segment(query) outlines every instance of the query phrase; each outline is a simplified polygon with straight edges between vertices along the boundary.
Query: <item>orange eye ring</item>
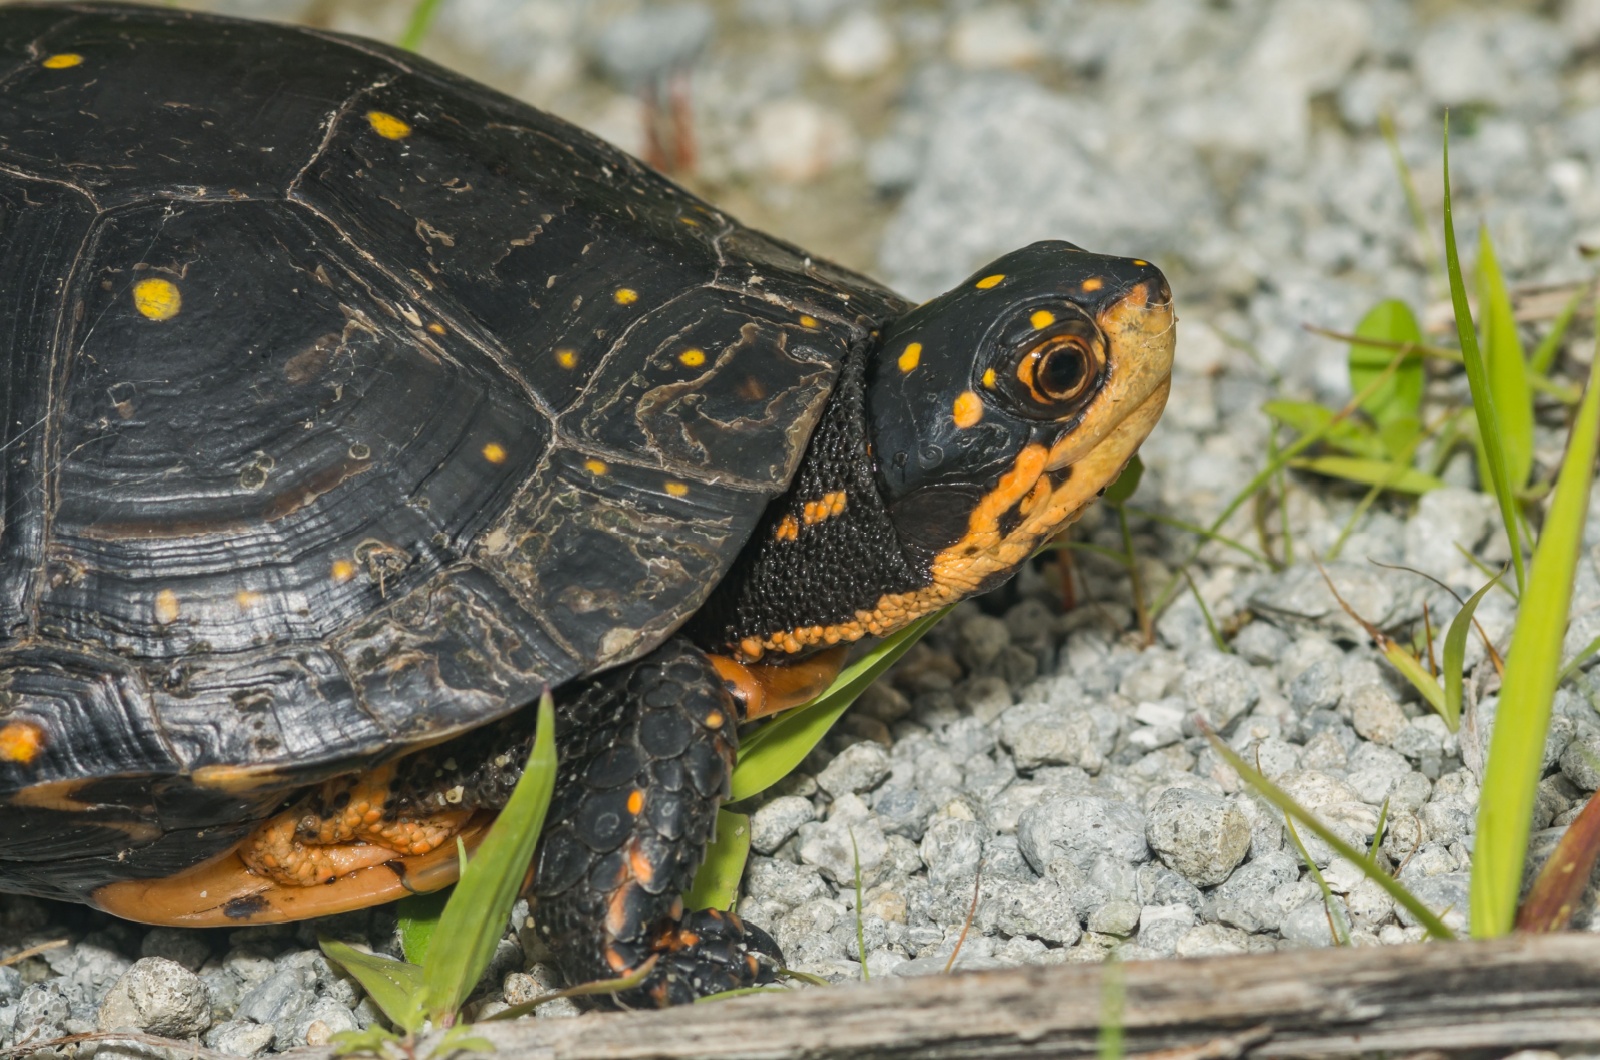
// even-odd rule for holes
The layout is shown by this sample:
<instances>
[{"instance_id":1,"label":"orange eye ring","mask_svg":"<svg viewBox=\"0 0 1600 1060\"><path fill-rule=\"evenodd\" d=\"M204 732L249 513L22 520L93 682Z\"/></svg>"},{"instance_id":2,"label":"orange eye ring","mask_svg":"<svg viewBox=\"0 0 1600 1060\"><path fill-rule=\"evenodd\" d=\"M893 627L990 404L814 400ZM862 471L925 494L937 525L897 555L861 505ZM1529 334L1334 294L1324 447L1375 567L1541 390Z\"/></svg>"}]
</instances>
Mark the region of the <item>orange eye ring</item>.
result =
<instances>
[{"instance_id":1,"label":"orange eye ring","mask_svg":"<svg viewBox=\"0 0 1600 1060\"><path fill-rule=\"evenodd\" d=\"M1081 337L1074 335L1058 335L1041 342L1022 357L1017 366L1017 377L1035 401L1048 405L1075 400L1088 389L1096 373L1093 354Z\"/></svg>"}]
</instances>

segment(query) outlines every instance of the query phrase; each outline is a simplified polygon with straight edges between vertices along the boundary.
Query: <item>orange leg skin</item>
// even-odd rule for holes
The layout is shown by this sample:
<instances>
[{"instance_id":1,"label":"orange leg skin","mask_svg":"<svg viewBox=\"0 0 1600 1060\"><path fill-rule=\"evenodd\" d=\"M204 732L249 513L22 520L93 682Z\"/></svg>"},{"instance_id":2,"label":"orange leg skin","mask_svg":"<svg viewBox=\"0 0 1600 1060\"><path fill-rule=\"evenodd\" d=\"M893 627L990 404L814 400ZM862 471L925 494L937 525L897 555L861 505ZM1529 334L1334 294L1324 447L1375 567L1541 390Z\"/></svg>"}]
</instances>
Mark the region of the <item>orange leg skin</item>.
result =
<instances>
[{"instance_id":1,"label":"orange leg skin","mask_svg":"<svg viewBox=\"0 0 1600 1060\"><path fill-rule=\"evenodd\" d=\"M127 880L102 886L93 893L91 905L128 920L156 925L201 928L281 923L354 910L445 887L457 880L459 865L455 844L447 843L422 856L402 857L380 847L351 848L383 853L386 861L357 868L323 885L312 887L280 883L251 871L241 858L239 848L166 879ZM482 810L457 833L470 853L480 843L495 815Z\"/></svg>"},{"instance_id":2,"label":"orange leg skin","mask_svg":"<svg viewBox=\"0 0 1600 1060\"><path fill-rule=\"evenodd\" d=\"M808 702L827 688L843 668L849 649L849 645L838 645L795 662L784 664L746 664L724 656L710 655L713 665L733 696L743 707L745 721L780 712Z\"/></svg>"},{"instance_id":3,"label":"orange leg skin","mask_svg":"<svg viewBox=\"0 0 1600 1060\"><path fill-rule=\"evenodd\" d=\"M385 766L358 777L342 777L328 782L314 796L266 821L240 848L240 857L249 868L282 884L306 886L325 883L352 871L392 860L396 856L421 856L433 851L461 829L472 814L469 810L446 811L420 818L404 817L385 821L383 811L394 775L394 766ZM330 811L318 815L315 807L327 807Z\"/></svg>"}]
</instances>

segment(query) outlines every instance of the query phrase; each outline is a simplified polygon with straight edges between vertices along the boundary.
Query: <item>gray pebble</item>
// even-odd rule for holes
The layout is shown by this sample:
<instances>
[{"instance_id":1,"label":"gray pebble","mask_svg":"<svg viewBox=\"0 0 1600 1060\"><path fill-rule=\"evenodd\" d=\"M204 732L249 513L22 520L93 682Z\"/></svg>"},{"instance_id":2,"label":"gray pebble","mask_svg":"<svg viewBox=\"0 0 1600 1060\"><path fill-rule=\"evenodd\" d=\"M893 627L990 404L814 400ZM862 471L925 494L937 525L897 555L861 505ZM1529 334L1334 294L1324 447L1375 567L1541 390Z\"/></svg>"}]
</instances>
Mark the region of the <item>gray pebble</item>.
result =
<instances>
[{"instance_id":1,"label":"gray pebble","mask_svg":"<svg viewBox=\"0 0 1600 1060\"><path fill-rule=\"evenodd\" d=\"M1600 788L1600 730L1586 729L1577 732L1559 758L1561 771L1580 791L1591 792Z\"/></svg>"},{"instance_id":2,"label":"gray pebble","mask_svg":"<svg viewBox=\"0 0 1600 1060\"><path fill-rule=\"evenodd\" d=\"M1283 916L1278 930L1285 940L1309 947L1328 947L1339 944L1335 930L1348 931L1350 922L1349 914L1342 900L1336 896L1333 903L1337 913L1331 915L1327 904L1320 896L1314 900L1306 902L1291 910Z\"/></svg>"},{"instance_id":3,"label":"gray pebble","mask_svg":"<svg viewBox=\"0 0 1600 1060\"><path fill-rule=\"evenodd\" d=\"M973 819L955 817L937 816L930 822L918 849L921 861L927 866L930 882L939 883L960 878L969 878L976 873L983 855L984 828Z\"/></svg>"},{"instance_id":4,"label":"gray pebble","mask_svg":"<svg viewBox=\"0 0 1600 1060\"><path fill-rule=\"evenodd\" d=\"M1384 686L1367 682L1346 694L1345 705L1349 710L1353 727L1362 738L1383 745L1393 744L1408 720L1399 704Z\"/></svg>"},{"instance_id":5,"label":"gray pebble","mask_svg":"<svg viewBox=\"0 0 1600 1060\"><path fill-rule=\"evenodd\" d=\"M1129 803L1088 796L1052 797L1025 811L1018 820L1017 836L1021 850L1034 869L1042 874L1052 861L1066 859L1081 868L1089 869L1099 857L1126 863L1137 863L1149 858L1149 849L1145 836L1145 820L1139 810Z\"/></svg>"},{"instance_id":6,"label":"gray pebble","mask_svg":"<svg viewBox=\"0 0 1600 1060\"><path fill-rule=\"evenodd\" d=\"M861 806L863 817L842 816L837 812L841 801L835 803L835 812L827 821L807 823L798 829L800 857L803 863L816 866L824 876L836 883L853 886L858 862L864 883L876 880L876 871L888 852L886 837L876 821L865 816L865 808L855 796L847 796Z\"/></svg>"},{"instance_id":7,"label":"gray pebble","mask_svg":"<svg viewBox=\"0 0 1600 1060\"><path fill-rule=\"evenodd\" d=\"M815 818L815 811L811 800L797 796L790 795L777 797L751 814L750 820L751 846L757 853L772 854L792 836L801 825L812 822Z\"/></svg>"},{"instance_id":8,"label":"gray pebble","mask_svg":"<svg viewBox=\"0 0 1600 1060\"><path fill-rule=\"evenodd\" d=\"M98 1023L101 1030L134 1029L169 1038L188 1038L200 1034L210 1026L212 1019L210 1001L202 980L183 965L160 957L146 957L134 963L112 986L99 1008Z\"/></svg>"},{"instance_id":9,"label":"gray pebble","mask_svg":"<svg viewBox=\"0 0 1600 1060\"><path fill-rule=\"evenodd\" d=\"M198 972L212 952L206 935L197 931L155 926L149 930L142 941L139 952L142 957L161 957L177 963L194 972Z\"/></svg>"},{"instance_id":10,"label":"gray pebble","mask_svg":"<svg viewBox=\"0 0 1600 1060\"><path fill-rule=\"evenodd\" d=\"M1091 913L1088 919L1088 930L1100 934L1124 937L1131 936L1138 926L1142 908L1137 902L1126 900L1113 900L1106 902Z\"/></svg>"},{"instance_id":11,"label":"gray pebble","mask_svg":"<svg viewBox=\"0 0 1600 1060\"><path fill-rule=\"evenodd\" d=\"M852 745L836 756L816 777L819 788L836 798L847 793L860 793L874 788L890 775L890 760L888 752L876 742L860 742Z\"/></svg>"},{"instance_id":12,"label":"gray pebble","mask_svg":"<svg viewBox=\"0 0 1600 1060\"><path fill-rule=\"evenodd\" d=\"M1174 949L1174 955L1181 958L1224 956L1250 952L1251 942L1249 935L1240 930L1215 923L1209 924L1198 924L1178 939Z\"/></svg>"},{"instance_id":13,"label":"gray pebble","mask_svg":"<svg viewBox=\"0 0 1600 1060\"><path fill-rule=\"evenodd\" d=\"M1470 899L1470 874L1466 872L1447 872L1406 880L1407 886L1414 896L1437 915L1453 931L1464 933L1469 925ZM1419 927L1419 921L1404 906L1396 905L1396 912L1402 924L1408 927Z\"/></svg>"},{"instance_id":14,"label":"gray pebble","mask_svg":"<svg viewBox=\"0 0 1600 1060\"><path fill-rule=\"evenodd\" d=\"M1223 882L1246 855L1251 843L1251 824L1240 810L1221 797L1200 791L1171 788L1161 795L1147 817L1147 841L1164 863L1198 886L1212 886Z\"/></svg>"},{"instance_id":15,"label":"gray pebble","mask_svg":"<svg viewBox=\"0 0 1600 1060\"><path fill-rule=\"evenodd\" d=\"M1227 729L1237 718L1246 713L1258 702L1260 694L1259 686L1248 664L1237 655L1210 650L1204 650L1191 657L1189 666L1181 680L1182 693L1195 710L1199 711L1213 730L1221 732Z\"/></svg>"},{"instance_id":16,"label":"gray pebble","mask_svg":"<svg viewBox=\"0 0 1600 1060\"><path fill-rule=\"evenodd\" d=\"M1186 904L1146 905L1141 908L1137 944L1155 955L1168 956L1175 954L1179 942L1196 924L1196 913Z\"/></svg>"},{"instance_id":17,"label":"gray pebble","mask_svg":"<svg viewBox=\"0 0 1600 1060\"><path fill-rule=\"evenodd\" d=\"M247 1058L255 1057L266 1051L273 1043L274 1033L272 1028L244 1020L230 1020L217 1024L205 1033L203 1040L206 1047L216 1052Z\"/></svg>"},{"instance_id":18,"label":"gray pebble","mask_svg":"<svg viewBox=\"0 0 1600 1060\"><path fill-rule=\"evenodd\" d=\"M1218 921L1251 933L1278 930L1283 910L1272 898L1281 887L1299 880L1300 864L1296 857L1283 850L1253 860L1237 869L1215 892L1215 914Z\"/></svg>"}]
</instances>

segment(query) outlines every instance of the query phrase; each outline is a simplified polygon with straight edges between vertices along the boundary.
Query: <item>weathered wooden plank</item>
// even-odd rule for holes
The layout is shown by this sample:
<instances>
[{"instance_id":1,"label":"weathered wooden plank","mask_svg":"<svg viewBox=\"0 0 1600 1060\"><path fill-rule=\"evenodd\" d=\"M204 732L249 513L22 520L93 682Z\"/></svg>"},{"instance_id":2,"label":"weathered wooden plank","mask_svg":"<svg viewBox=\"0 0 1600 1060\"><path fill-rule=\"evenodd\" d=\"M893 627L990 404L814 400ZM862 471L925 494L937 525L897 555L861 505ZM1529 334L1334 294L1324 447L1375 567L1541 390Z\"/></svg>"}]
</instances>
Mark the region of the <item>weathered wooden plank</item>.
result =
<instances>
[{"instance_id":1,"label":"weathered wooden plank","mask_svg":"<svg viewBox=\"0 0 1600 1060\"><path fill-rule=\"evenodd\" d=\"M1130 1057L1170 1050L1173 1060L1213 1057L1323 1058L1429 1049L1450 1057L1536 1046L1600 1044L1600 938L1570 933L1481 942L1374 949L1293 951L1268 955L1128 964L1110 972L1103 965L1022 968L750 997L674 1010L480 1025L501 1060L834 1060L899 1060L903 1058L1076 1058L1097 1056L1105 974L1122 976L1124 1047Z\"/></svg>"}]
</instances>

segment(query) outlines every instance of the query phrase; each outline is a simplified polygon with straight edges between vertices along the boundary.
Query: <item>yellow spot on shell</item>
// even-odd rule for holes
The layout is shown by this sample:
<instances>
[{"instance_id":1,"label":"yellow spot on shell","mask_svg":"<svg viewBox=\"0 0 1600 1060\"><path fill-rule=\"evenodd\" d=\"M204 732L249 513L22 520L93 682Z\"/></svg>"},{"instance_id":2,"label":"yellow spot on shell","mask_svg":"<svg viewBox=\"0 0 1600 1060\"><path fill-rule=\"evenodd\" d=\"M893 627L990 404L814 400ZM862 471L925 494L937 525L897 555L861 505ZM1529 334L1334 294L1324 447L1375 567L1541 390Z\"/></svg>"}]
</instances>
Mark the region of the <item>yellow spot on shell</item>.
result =
<instances>
[{"instance_id":1,"label":"yellow spot on shell","mask_svg":"<svg viewBox=\"0 0 1600 1060\"><path fill-rule=\"evenodd\" d=\"M482 447L482 455L489 462L493 464L499 464L504 462L507 456L505 448L498 443L491 442Z\"/></svg>"},{"instance_id":2,"label":"yellow spot on shell","mask_svg":"<svg viewBox=\"0 0 1600 1060\"><path fill-rule=\"evenodd\" d=\"M693 227L698 227L699 222L692 218L688 217L680 217L679 219L681 223Z\"/></svg>"},{"instance_id":3,"label":"yellow spot on shell","mask_svg":"<svg viewBox=\"0 0 1600 1060\"><path fill-rule=\"evenodd\" d=\"M576 351L569 349L558 349L555 353L556 362L563 368L568 369L574 368L577 362L577 356Z\"/></svg>"},{"instance_id":4,"label":"yellow spot on shell","mask_svg":"<svg viewBox=\"0 0 1600 1060\"><path fill-rule=\"evenodd\" d=\"M701 350L696 348L691 348L680 353L679 358L680 362L686 366L691 367L699 367L703 365L706 359L705 353Z\"/></svg>"},{"instance_id":5,"label":"yellow spot on shell","mask_svg":"<svg viewBox=\"0 0 1600 1060\"><path fill-rule=\"evenodd\" d=\"M1040 309L1032 313L1029 319L1032 327L1036 329L1042 329L1054 323L1056 318L1054 314L1048 310Z\"/></svg>"},{"instance_id":6,"label":"yellow spot on shell","mask_svg":"<svg viewBox=\"0 0 1600 1060\"><path fill-rule=\"evenodd\" d=\"M713 710L705 717L705 724L709 727L715 729L722 727L725 721L724 715L719 711Z\"/></svg>"},{"instance_id":7,"label":"yellow spot on shell","mask_svg":"<svg viewBox=\"0 0 1600 1060\"><path fill-rule=\"evenodd\" d=\"M156 596L154 610L156 621L162 625L169 625L177 619L180 611L179 600L175 592L169 589L159 591Z\"/></svg>"},{"instance_id":8,"label":"yellow spot on shell","mask_svg":"<svg viewBox=\"0 0 1600 1060\"><path fill-rule=\"evenodd\" d=\"M635 815L639 814L642 811L644 803L644 796L642 791L636 789L630 793L627 804L629 813Z\"/></svg>"},{"instance_id":9,"label":"yellow spot on shell","mask_svg":"<svg viewBox=\"0 0 1600 1060\"><path fill-rule=\"evenodd\" d=\"M991 274L977 281L975 285L977 288L986 290L995 287L1005 279L1004 274Z\"/></svg>"},{"instance_id":10,"label":"yellow spot on shell","mask_svg":"<svg viewBox=\"0 0 1600 1060\"><path fill-rule=\"evenodd\" d=\"M1147 267L1150 262L1140 259L1132 259L1132 264L1141 267Z\"/></svg>"},{"instance_id":11,"label":"yellow spot on shell","mask_svg":"<svg viewBox=\"0 0 1600 1060\"><path fill-rule=\"evenodd\" d=\"M355 564L351 561L346 559L334 560L331 569L331 575L335 581L342 584L353 578L356 572Z\"/></svg>"},{"instance_id":12,"label":"yellow spot on shell","mask_svg":"<svg viewBox=\"0 0 1600 1060\"><path fill-rule=\"evenodd\" d=\"M235 593L234 599L237 606L242 610L249 610L255 606L259 601L260 597L258 593L248 590L241 590Z\"/></svg>"},{"instance_id":13,"label":"yellow spot on shell","mask_svg":"<svg viewBox=\"0 0 1600 1060\"><path fill-rule=\"evenodd\" d=\"M909 343L896 361L902 373L908 373L917 367L922 349L922 344L917 342Z\"/></svg>"},{"instance_id":14,"label":"yellow spot on shell","mask_svg":"<svg viewBox=\"0 0 1600 1060\"><path fill-rule=\"evenodd\" d=\"M630 305L636 302L639 296L636 290L624 287L616 290L614 294L614 298L617 303L623 305Z\"/></svg>"},{"instance_id":15,"label":"yellow spot on shell","mask_svg":"<svg viewBox=\"0 0 1600 1060\"><path fill-rule=\"evenodd\" d=\"M591 458L585 461L584 466L589 472L595 475L604 475L608 473L609 469L606 463L598 459Z\"/></svg>"},{"instance_id":16,"label":"yellow spot on shell","mask_svg":"<svg viewBox=\"0 0 1600 1060\"><path fill-rule=\"evenodd\" d=\"M1104 282L1102 278L1095 277L1083 281L1081 288L1083 291L1090 292L1096 291L1103 287Z\"/></svg>"},{"instance_id":17,"label":"yellow spot on shell","mask_svg":"<svg viewBox=\"0 0 1600 1060\"><path fill-rule=\"evenodd\" d=\"M389 113L377 110L369 110L366 115L368 121L371 127L379 136L393 140L403 139L411 133L412 127L405 121Z\"/></svg>"},{"instance_id":18,"label":"yellow spot on shell","mask_svg":"<svg viewBox=\"0 0 1600 1060\"><path fill-rule=\"evenodd\" d=\"M133 295L135 306L140 313L151 320L164 321L177 315L181 307L181 295L177 286L170 281L162 278L149 278L138 282L133 289Z\"/></svg>"},{"instance_id":19,"label":"yellow spot on shell","mask_svg":"<svg viewBox=\"0 0 1600 1060\"><path fill-rule=\"evenodd\" d=\"M41 65L45 68L53 70L67 69L80 65L84 60L81 54L68 52L54 54L44 59Z\"/></svg>"},{"instance_id":20,"label":"yellow spot on shell","mask_svg":"<svg viewBox=\"0 0 1600 1060\"><path fill-rule=\"evenodd\" d=\"M665 484L665 490L671 496L680 498L685 496L689 493L689 489L688 485L682 482L669 480Z\"/></svg>"},{"instance_id":21,"label":"yellow spot on shell","mask_svg":"<svg viewBox=\"0 0 1600 1060\"><path fill-rule=\"evenodd\" d=\"M953 405L953 416L956 426L963 429L971 427L981 421L984 410L982 401L978 394L972 391L965 391L957 397Z\"/></svg>"},{"instance_id":22,"label":"yellow spot on shell","mask_svg":"<svg viewBox=\"0 0 1600 1060\"><path fill-rule=\"evenodd\" d=\"M430 322L427 326L427 330L436 335L442 335L446 334L446 329L440 322Z\"/></svg>"},{"instance_id":23,"label":"yellow spot on shell","mask_svg":"<svg viewBox=\"0 0 1600 1060\"><path fill-rule=\"evenodd\" d=\"M809 315L803 315L798 319L801 326L809 329L818 327L818 321L813 317Z\"/></svg>"},{"instance_id":24,"label":"yellow spot on shell","mask_svg":"<svg viewBox=\"0 0 1600 1060\"><path fill-rule=\"evenodd\" d=\"M0 728L0 761L12 762L25 765L31 763L37 756L43 745L43 732L36 724L23 721L13 721Z\"/></svg>"},{"instance_id":25,"label":"yellow spot on shell","mask_svg":"<svg viewBox=\"0 0 1600 1060\"><path fill-rule=\"evenodd\" d=\"M995 385L996 379L996 370L992 367L985 370L983 377L983 385L987 388L991 388Z\"/></svg>"}]
</instances>

